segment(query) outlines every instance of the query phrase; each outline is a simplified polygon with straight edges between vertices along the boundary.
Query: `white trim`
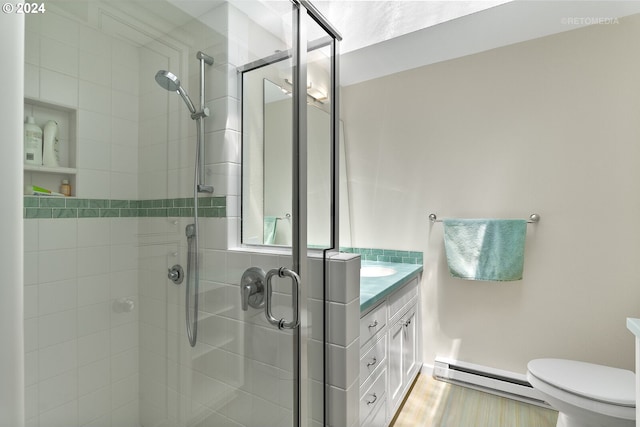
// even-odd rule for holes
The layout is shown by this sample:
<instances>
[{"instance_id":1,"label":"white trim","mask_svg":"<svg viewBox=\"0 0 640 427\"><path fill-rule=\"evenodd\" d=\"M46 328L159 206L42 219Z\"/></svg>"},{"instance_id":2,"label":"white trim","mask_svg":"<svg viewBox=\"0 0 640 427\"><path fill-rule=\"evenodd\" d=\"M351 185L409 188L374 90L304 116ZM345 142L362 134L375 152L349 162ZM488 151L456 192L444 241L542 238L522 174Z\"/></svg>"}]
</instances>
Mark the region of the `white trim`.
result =
<instances>
[{"instance_id":1,"label":"white trim","mask_svg":"<svg viewBox=\"0 0 640 427\"><path fill-rule=\"evenodd\" d=\"M0 426L24 427L24 351L23 318L23 206L22 198L23 184L22 158L23 154L24 92L24 15L3 13L0 17L0 56L3 60L3 78L10 83L5 85L0 102L0 141L2 141L3 164L0 168L0 179L5 185L3 192L3 208L0 212L0 255L0 269L3 279L0 288L0 340L3 349L0 354Z\"/></svg>"}]
</instances>

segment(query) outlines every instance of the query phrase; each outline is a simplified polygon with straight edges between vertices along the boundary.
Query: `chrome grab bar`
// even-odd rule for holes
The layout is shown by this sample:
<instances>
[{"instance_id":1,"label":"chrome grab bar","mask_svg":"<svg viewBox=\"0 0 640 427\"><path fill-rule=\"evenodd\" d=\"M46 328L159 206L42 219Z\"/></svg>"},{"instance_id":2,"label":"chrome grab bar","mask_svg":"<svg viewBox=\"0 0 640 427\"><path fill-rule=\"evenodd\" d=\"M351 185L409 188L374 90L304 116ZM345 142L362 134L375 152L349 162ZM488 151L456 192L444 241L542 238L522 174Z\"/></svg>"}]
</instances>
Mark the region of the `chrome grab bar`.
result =
<instances>
[{"instance_id":1,"label":"chrome grab bar","mask_svg":"<svg viewBox=\"0 0 640 427\"><path fill-rule=\"evenodd\" d=\"M266 286L265 297L265 315L268 321L280 329L294 329L298 327L300 322L299 315L299 304L300 278L297 273L285 267L270 270L266 275L265 282ZM272 307L272 278L277 275L279 277L288 277L292 279L292 292L293 314L294 317L292 321L287 321L283 318L277 319L273 316Z\"/></svg>"}]
</instances>

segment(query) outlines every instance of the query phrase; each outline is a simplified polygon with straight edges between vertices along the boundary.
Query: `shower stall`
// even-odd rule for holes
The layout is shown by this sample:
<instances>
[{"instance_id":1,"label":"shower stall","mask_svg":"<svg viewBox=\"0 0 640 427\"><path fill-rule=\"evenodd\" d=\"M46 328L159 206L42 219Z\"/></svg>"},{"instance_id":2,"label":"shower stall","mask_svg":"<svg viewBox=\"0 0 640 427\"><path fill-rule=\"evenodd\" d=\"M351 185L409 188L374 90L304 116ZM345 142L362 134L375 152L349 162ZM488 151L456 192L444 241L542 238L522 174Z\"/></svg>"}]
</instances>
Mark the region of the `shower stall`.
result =
<instances>
[{"instance_id":1,"label":"shower stall","mask_svg":"<svg viewBox=\"0 0 640 427\"><path fill-rule=\"evenodd\" d=\"M358 262L338 253L337 53L340 36L308 1L50 0L43 13L25 15L24 42L24 116L33 116L38 126L55 119L59 126L59 168L25 166L21 174L25 184L57 190L63 178L71 183L72 197L23 196L24 322L24 418L26 426L201 427L263 427L356 425L358 380L346 382L341 372L357 352L357 338L331 333L345 328L346 311L356 315ZM256 141L259 126L264 127L263 71L273 79L287 81L289 121L278 125L292 138L288 155L279 157L277 168L290 170L286 192L292 237L290 243L276 247L253 243L246 233L266 216L264 199L248 197L268 185L254 181L267 164L264 150ZM330 117L319 157L307 124L310 80L326 92L321 107ZM323 183L316 182L307 168L312 156L323 158ZM243 280L247 271L267 271L248 285ZM323 204L307 208L307 199L325 193ZM188 94L200 94L200 104L194 104Z\"/></svg>"}]
</instances>

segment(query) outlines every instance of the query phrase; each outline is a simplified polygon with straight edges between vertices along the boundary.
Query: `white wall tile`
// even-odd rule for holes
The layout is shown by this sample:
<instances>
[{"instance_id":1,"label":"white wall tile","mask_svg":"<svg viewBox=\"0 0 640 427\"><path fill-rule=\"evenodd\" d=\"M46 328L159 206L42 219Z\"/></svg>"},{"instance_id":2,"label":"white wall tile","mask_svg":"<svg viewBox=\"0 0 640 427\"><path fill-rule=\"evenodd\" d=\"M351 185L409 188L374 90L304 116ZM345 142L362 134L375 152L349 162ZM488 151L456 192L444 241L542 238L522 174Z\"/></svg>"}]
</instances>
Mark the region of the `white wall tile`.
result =
<instances>
[{"instance_id":1,"label":"white wall tile","mask_svg":"<svg viewBox=\"0 0 640 427\"><path fill-rule=\"evenodd\" d=\"M111 53L111 39L108 35L87 26L80 26L79 31L79 47L81 51L90 52L104 58L110 59Z\"/></svg>"},{"instance_id":2,"label":"white wall tile","mask_svg":"<svg viewBox=\"0 0 640 427\"><path fill-rule=\"evenodd\" d=\"M39 25L40 33L44 36L52 38L68 45L77 47L79 40L79 24L70 19L53 12L46 12L46 20L44 17L40 20Z\"/></svg>"},{"instance_id":3,"label":"white wall tile","mask_svg":"<svg viewBox=\"0 0 640 427\"><path fill-rule=\"evenodd\" d=\"M23 279L25 285L33 285L38 283L39 279L39 252L29 252L24 254L24 260L23 258L24 268L24 275Z\"/></svg>"},{"instance_id":4,"label":"white wall tile","mask_svg":"<svg viewBox=\"0 0 640 427\"><path fill-rule=\"evenodd\" d=\"M77 301L78 307L99 303L106 302L110 299L110 274L104 274L102 275L81 277L77 279Z\"/></svg>"},{"instance_id":5,"label":"white wall tile","mask_svg":"<svg viewBox=\"0 0 640 427\"><path fill-rule=\"evenodd\" d=\"M90 198L97 198L108 199L111 193L110 182L110 173L107 171L80 169L77 176L76 193L77 197Z\"/></svg>"},{"instance_id":6,"label":"white wall tile","mask_svg":"<svg viewBox=\"0 0 640 427\"><path fill-rule=\"evenodd\" d=\"M206 250L203 255L202 270L201 275L202 279L217 282L224 282L226 275L226 252L222 251Z\"/></svg>"},{"instance_id":7,"label":"white wall tile","mask_svg":"<svg viewBox=\"0 0 640 427\"><path fill-rule=\"evenodd\" d=\"M90 422L81 427L112 427L112 418L110 413ZM134 427L136 427L135 424Z\"/></svg>"},{"instance_id":8,"label":"white wall tile","mask_svg":"<svg viewBox=\"0 0 640 427\"><path fill-rule=\"evenodd\" d=\"M86 138L82 138L79 143L77 164L86 169L90 169L108 171L111 165L111 154L109 145L103 142L90 140Z\"/></svg>"},{"instance_id":9,"label":"white wall tile","mask_svg":"<svg viewBox=\"0 0 640 427\"><path fill-rule=\"evenodd\" d=\"M33 385L25 388L25 418L29 420L35 418L35 424L37 427L38 423L37 417L38 415L38 389L37 385Z\"/></svg>"},{"instance_id":10,"label":"white wall tile","mask_svg":"<svg viewBox=\"0 0 640 427\"><path fill-rule=\"evenodd\" d=\"M45 283L38 286L38 314L41 316L63 311L72 310L77 306L77 284L76 279L62 281Z\"/></svg>"},{"instance_id":11,"label":"white wall tile","mask_svg":"<svg viewBox=\"0 0 640 427\"><path fill-rule=\"evenodd\" d=\"M109 329L110 325L110 304L108 301L92 305L86 306L78 308L77 311L78 336L81 337L88 335L90 335Z\"/></svg>"},{"instance_id":12,"label":"white wall tile","mask_svg":"<svg viewBox=\"0 0 640 427\"><path fill-rule=\"evenodd\" d=\"M35 221L24 221L24 229L23 227L24 238L23 243L25 252L37 251L39 238L38 234L39 230L39 223L36 219Z\"/></svg>"},{"instance_id":13,"label":"white wall tile","mask_svg":"<svg viewBox=\"0 0 640 427\"><path fill-rule=\"evenodd\" d=\"M110 358L105 358L82 366L78 370L78 391L80 396L93 392L110 384Z\"/></svg>"},{"instance_id":14,"label":"white wall tile","mask_svg":"<svg viewBox=\"0 0 640 427\"><path fill-rule=\"evenodd\" d=\"M137 147L139 137L138 133L139 125L139 121L134 121L128 118L123 119L116 117L112 117L112 143L130 147Z\"/></svg>"},{"instance_id":15,"label":"white wall tile","mask_svg":"<svg viewBox=\"0 0 640 427\"><path fill-rule=\"evenodd\" d=\"M50 70L40 69L40 98L45 101L48 101L70 107L78 107L78 82L76 78Z\"/></svg>"},{"instance_id":16,"label":"white wall tile","mask_svg":"<svg viewBox=\"0 0 640 427\"><path fill-rule=\"evenodd\" d=\"M38 98L40 97L40 67L30 64L25 64L24 87L24 93L25 97Z\"/></svg>"},{"instance_id":17,"label":"white wall tile","mask_svg":"<svg viewBox=\"0 0 640 427\"><path fill-rule=\"evenodd\" d=\"M231 163L219 163L211 165L207 165L206 170L207 182L214 186L217 195L240 195L240 173L241 169L239 164Z\"/></svg>"},{"instance_id":18,"label":"white wall tile","mask_svg":"<svg viewBox=\"0 0 640 427\"><path fill-rule=\"evenodd\" d=\"M360 302L358 298L348 304L334 303L332 302L328 303L328 315L330 323L328 334L328 341L336 345L347 346L359 337Z\"/></svg>"},{"instance_id":19,"label":"white wall tile","mask_svg":"<svg viewBox=\"0 0 640 427\"><path fill-rule=\"evenodd\" d=\"M86 247L79 250L77 255L78 259L78 268L77 273L78 277L90 276L109 273L110 267L110 261L111 251L109 246L94 246L92 247Z\"/></svg>"},{"instance_id":20,"label":"white wall tile","mask_svg":"<svg viewBox=\"0 0 640 427\"><path fill-rule=\"evenodd\" d=\"M38 316L38 285L31 285L29 286L24 286L24 318L30 318Z\"/></svg>"},{"instance_id":21,"label":"white wall tile","mask_svg":"<svg viewBox=\"0 0 640 427\"><path fill-rule=\"evenodd\" d=\"M39 222L39 250L70 249L76 247L77 243L77 219L42 219L37 221Z\"/></svg>"},{"instance_id":22,"label":"white wall tile","mask_svg":"<svg viewBox=\"0 0 640 427\"><path fill-rule=\"evenodd\" d=\"M78 338L78 364L82 366L102 359L109 355L110 337L110 331L102 331L97 333Z\"/></svg>"},{"instance_id":23,"label":"white wall tile","mask_svg":"<svg viewBox=\"0 0 640 427\"><path fill-rule=\"evenodd\" d=\"M112 116L129 120L138 121L139 110L138 105L138 96L130 92L124 92L120 90L112 90ZM114 88L117 89L128 89L128 86L123 88Z\"/></svg>"},{"instance_id":24,"label":"white wall tile","mask_svg":"<svg viewBox=\"0 0 640 427\"><path fill-rule=\"evenodd\" d=\"M138 375L134 375L130 377L114 383L112 385L112 408L117 408L137 399L138 391Z\"/></svg>"},{"instance_id":25,"label":"white wall tile","mask_svg":"<svg viewBox=\"0 0 640 427\"><path fill-rule=\"evenodd\" d=\"M75 340L71 340L39 350L38 355L38 369L40 381L59 375L65 372L70 371L77 367L77 344Z\"/></svg>"},{"instance_id":26,"label":"white wall tile","mask_svg":"<svg viewBox=\"0 0 640 427\"><path fill-rule=\"evenodd\" d=\"M34 351L38 349L38 340L39 336L38 329L38 318L34 317L35 318L28 318L24 320L24 330L25 352Z\"/></svg>"},{"instance_id":27,"label":"white wall tile","mask_svg":"<svg viewBox=\"0 0 640 427\"><path fill-rule=\"evenodd\" d=\"M25 63L39 67L40 65L40 34L27 30L25 33Z\"/></svg>"},{"instance_id":28,"label":"white wall tile","mask_svg":"<svg viewBox=\"0 0 640 427\"><path fill-rule=\"evenodd\" d=\"M137 174L138 170L138 148L116 144L112 144L111 149L111 157L113 160L111 166L111 171L122 172L132 174ZM129 184L133 184L131 181Z\"/></svg>"},{"instance_id":29,"label":"white wall tile","mask_svg":"<svg viewBox=\"0 0 640 427\"><path fill-rule=\"evenodd\" d=\"M71 46L53 39L42 37L40 41L40 66L58 72L74 77L78 77L78 51L77 47Z\"/></svg>"},{"instance_id":30,"label":"white wall tile","mask_svg":"<svg viewBox=\"0 0 640 427\"><path fill-rule=\"evenodd\" d=\"M241 163L241 137L240 132L226 129L208 133L205 134L205 164L226 163Z\"/></svg>"},{"instance_id":31,"label":"white wall tile","mask_svg":"<svg viewBox=\"0 0 640 427\"><path fill-rule=\"evenodd\" d=\"M138 346L138 326L134 323L130 323L116 327L115 327L110 330L111 342L111 354L115 354Z\"/></svg>"},{"instance_id":32,"label":"white wall tile","mask_svg":"<svg viewBox=\"0 0 640 427\"><path fill-rule=\"evenodd\" d=\"M74 427L78 426L77 401L74 400L68 403L46 412L42 412L39 417L39 426L56 427Z\"/></svg>"},{"instance_id":33,"label":"white wall tile","mask_svg":"<svg viewBox=\"0 0 640 427\"><path fill-rule=\"evenodd\" d=\"M39 351L33 351L25 353L25 386L30 386L36 384L39 380Z\"/></svg>"},{"instance_id":34,"label":"white wall tile","mask_svg":"<svg viewBox=\"0 0 640 427\"><path fill-rule=\"evenodd\" d=\"M39 348L42 349L46 347L75 339L77 335L76 320L76 310L65 311L38 317Z\"/></svg>"},{"instance_id":35,"label":"white wall tile","mask_svg":"<svg viewBox=\"0 0 640 427\"><path fill-rule=\"evenodd\" d=\"M137 400L131 402L112 411L112 426L135 427L139 426L139 415L138 404Z\"/></svg>"},{"instance_id":36,"label":"white wall tile","mask_svg":"<svg viewBox=\"0 0 640 427\"><path fill-rule=\"evenodd\" d=\"M77 221L77 237L78 247L81 248L95 246L105 246L110 244L111 236L111 222L109 218L83 218Z\"/></svg>"},{"instance_id":37,"label":"white wall tile","mask_svg":"<svg viewBox=\"0 0 640 427\"><path fill-rule=\"evenodd\" d=\"M138 349L134 348L115 355L111 357L111 382L117 382L126 378L135 377L138 371L139 356Z\"/></svg>"},{"instance_id":38,"label":"white wall tile","mask_svg":"<svg viewBox=\"0 0 640 427\"><path fill-rule=\"evenodd\" d=\"M109 298L114 299L124 297L134 296L138 294L138 277L136 270L131 270L129 271L117 272L111 273L110 279ZM164 288L164 283L158 286L159 287Z\"/></svg>"},{"instance_id":39,"label":"white wall tile","mask_svg":"<svg viewBox=\"0 0 640 427\"><path fill-rule=\"evenodd\" d=\"M112 96L111 89L86 81L80 80L79 85L79 108L86 110L104 114L111 114Z\"/></svg>"},{"instance_id":40,"label":"white wall tile","mask_svg":"<svg viewBox=\"0 0 640 427\"><path fill-rule=\"evenodd\" d=\"M78 115L78 136L79 140L88 139L95 142L101 142L108 145L111 143L112 127L111 117L109 113L102 113L86 110L79 110Z\"/></svg>"},{"instance_id":41,"label":"white wall tile","mask_svg":"<svg viewBox=\"0 0 640 427\"><path fill-rule=\"evenodd\" d=\"M127 244L133 244L137 243L138 236L139 220L136 218L119 218L117 219L111 219L111 238L112 244L120 245Z\"/></svg>"},{"instance_id":42,"label":"white wall tile","mask_svg":"<svg viewBox=\"0 0 640 427\"><path fill-rule=\"evenodd\" d=\"M112 41L112 52L111 50L113 65L115 67L122 65L120 64L130 67L134 64L138 64L139 53L139 49L126 42L119 39L114 38Z\"/></svg>"},{"instance_id":43,"label":"white wall tile","mask_svg":"<svg viewBox=\"0 0 640 427\"><path fill-rule=\"evenodd\" d=\"M204 243L203 247L206 249L212 249L227 250L228 235L227 237L228 230L226 218L203 218L199 221L201 222L203 231Z\"/></svg>"},{"instance_id":44,"label":"white wall tile","mask_svg":"<svg viewBox=\"0 0 640 427\"><path fill-rule=\"evenodd\" d=\"M39 383L39 411L42 412L50 410L68 402L77 399L77 372L73 370L57 376L50 378Z\"/></svg>"},{"instance_id":45,"label":"white wall tile","mask_svg":"<svg viewBox=\"0 0 640 427\"><path fill-rule=\"evenodd\" d=\"M137 174L112 172L110 176L111 182L111 192L110 197L113 199L139 199L139 194L136 183L137 179Z\"/></svg>"},{"instance_id":46,"label":"white wall tile","mask_svg":"<svg viewBox=\"0 0 640 427\"><path fill-rule=\"evenodd\" d=\"M134 270L137 269L138 263L138 251L136 247L132 245L111 245L111 272Z\"/></svg>"},{"instance_id":47,"label":"white wall tile","mask_svg":"<svg viewBox=\"0 0 640 427\"><path fill-rule=\"evenodd\" d=\"M111 65L109 56L97 55L94 52L80 51L79 56L79 78L102 86L111 87Z\"/></svg>"},{"instance_id":48,"label":"white wall tile","mask_svg":"<svg viewBox=\"0 0 640 427\"><path fill-rule=\"evenodd\" d=\"M111 409L111 392L110 387L105 387L80 397L78 400L78 416L79 424L83 426L100 417L109 413Z\"/></svg>"},{"instance_id":49,"label":"white wall tile","mask_svg":"<svg viewBox=\"0 0 640 427\"><path fill-rule=\"evenodd\" d=\"M148 77L153 75L152 73L144 74L140 72L137 66L139 64L135 63L133 64L117 64L116 66L112 66L112 87L117 88L121 90L125 87L131 94L138 96L140 92L139 87L139 81L138 74L142 77L146 77L145 80L151 80L155 85L155 80ZM157 90L157 87L153 88Z\"/></svg>"}]
</instances>

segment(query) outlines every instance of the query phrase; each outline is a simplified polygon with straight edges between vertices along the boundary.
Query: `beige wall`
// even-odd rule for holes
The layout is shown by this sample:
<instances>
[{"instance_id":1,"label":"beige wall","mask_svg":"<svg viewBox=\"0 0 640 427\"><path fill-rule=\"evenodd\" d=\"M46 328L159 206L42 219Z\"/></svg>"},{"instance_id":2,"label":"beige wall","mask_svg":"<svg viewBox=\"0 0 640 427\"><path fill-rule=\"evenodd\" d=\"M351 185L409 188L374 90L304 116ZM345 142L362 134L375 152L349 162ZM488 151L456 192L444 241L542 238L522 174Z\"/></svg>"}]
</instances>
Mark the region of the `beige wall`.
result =
<instances>
[{"instance_id":1,"label":"beige wall","mask_svg":"<svg viewBox=\"0 0 640 427\"><path fill-rule=\"evenodd\" d=\"M353 246L425 251L422 287L424 362L430 364L438 354L511 371L525 372L527 360L539 357L565 357L633 369L634 341L624 324L626 317L640 317L640 53L640 15L613 24L589 27L404 72L348 87L343 89L343 118L345 122L352 214ZM528 226L524 279L517 282L474 282L450 278L444 257L442 224L431 225L426 217L432 212L442 217L527 217L533 212L541 214L541 223Z\"/></svg>"}]
</instances>

